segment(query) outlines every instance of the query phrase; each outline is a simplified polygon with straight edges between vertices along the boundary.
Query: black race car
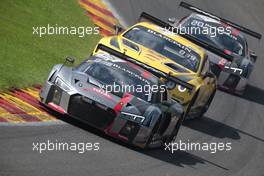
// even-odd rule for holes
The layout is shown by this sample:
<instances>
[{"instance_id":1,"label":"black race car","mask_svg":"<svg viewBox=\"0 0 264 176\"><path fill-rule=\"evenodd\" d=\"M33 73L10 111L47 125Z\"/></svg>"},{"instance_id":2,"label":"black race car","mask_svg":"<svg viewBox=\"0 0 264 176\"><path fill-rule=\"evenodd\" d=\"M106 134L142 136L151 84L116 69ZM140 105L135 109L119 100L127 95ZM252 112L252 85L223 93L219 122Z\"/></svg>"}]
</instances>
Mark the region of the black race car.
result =
<instances>
[{"instance_id":1,"label":"black race car","mask_svg":"<svg viewBox=\"0 0 264 176\"><path fill-rule=\"evenodd\" d=\"M258 39L261 39L262 35L244 27L210 13L187 3L181 1L180 6L181 6L195 12L177 21L175 18L169 18L169 22L174 26L178 28L182 32L186 32L197 40L203 43L203 45L199 45L206 49L210 62L212 70L218 78L218 86L219 88L235 94L242 95L244 92L248 82L250 76L257 58L256 54L250 50L246 39L243 33L250 35ZM219 51L223 53L222 55L219 55Z\"/></svg>"},{"instance_id":2,"label":"black race car","mask_svg":"<svg viewBox=\"0 0 264 176\"><path fill-rule=\"evenodd\" d=\"M106 134L142 148L160 147L163 143L172 141L176 135L184 117L182 105L171 100L167 93L167 89L157 76L137 65L115 55L116 52L110 54L103 51L89 58L76 67L71 68L63 64L55 65L51 71L46 82L40 91L41 102L52 109L64 114L67 114L105 132ZM74 60L68 58L67 61L73 62ZM129 89L124 89L124 86L130 86ZM113 88L119 87L117 91ZM149 87L153 88L149 92Z\"/></svg>"}]
</instances>

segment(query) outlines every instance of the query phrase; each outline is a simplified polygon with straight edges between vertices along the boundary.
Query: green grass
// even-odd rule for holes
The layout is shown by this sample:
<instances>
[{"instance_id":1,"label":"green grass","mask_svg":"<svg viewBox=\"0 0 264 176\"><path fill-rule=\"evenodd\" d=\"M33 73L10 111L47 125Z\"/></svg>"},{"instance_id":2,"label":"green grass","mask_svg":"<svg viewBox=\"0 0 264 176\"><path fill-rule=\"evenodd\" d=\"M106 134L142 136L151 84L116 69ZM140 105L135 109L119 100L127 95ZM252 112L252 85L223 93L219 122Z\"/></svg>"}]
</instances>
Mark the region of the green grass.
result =
<instances>
[{"instance_id":1,"label":"green grass","mask_svg":"<svg viewBox=\"0 0 264 176\"><path fill-rule=\"evenodd\" d=\"M42 84L46 78L53 65L59 63L63 63L66 56L73 56L77 58L76 63L89 56L93 48L100 37L100 35L86 35L85 37L81 38L76 35L48 35L41 37L34 35L32 27L52 25L65 26L77 26L90 26L94 27L90 19L86 16L84 10L79 5L77 0L1 0L0 3L0 83L0 90L5 90L11 87L24 87L36 84Z\"/></svg>"}]
</instances>

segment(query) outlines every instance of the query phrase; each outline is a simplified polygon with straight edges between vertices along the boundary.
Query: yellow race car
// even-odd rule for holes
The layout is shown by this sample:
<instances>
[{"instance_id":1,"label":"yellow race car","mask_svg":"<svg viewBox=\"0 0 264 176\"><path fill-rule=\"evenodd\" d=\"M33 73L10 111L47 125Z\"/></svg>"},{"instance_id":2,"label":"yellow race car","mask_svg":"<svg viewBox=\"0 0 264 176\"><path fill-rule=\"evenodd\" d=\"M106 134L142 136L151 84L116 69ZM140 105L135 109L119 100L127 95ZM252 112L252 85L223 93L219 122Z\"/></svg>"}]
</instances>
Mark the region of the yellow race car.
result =
<instances>
[{"instance_id":1,"label":"yellow race car","mask_svg":"<svg viewBox=\"0 0 264 176\"><path fill-rule=\"evenodd\" d=\"M173 100L181 103L184 107L188 119L202 117L209 107L211 102L212 101L216 91L216 77L210 71L209 61L205 52L205 50L199 47L188 40L162 27L151 22L139 22L128 29L124 31L120 31L120 27L116 27L117 30L116 35L102 38L94 50L93 54L104 51L104 53L108 49L114 50L132 58L140 65L146 66L166 75L160 79L165 79L169 77L175 79L170 79L164 80L171 96ZM179 82L184 84L178 84Z\"/></svg>"}]
</instances>

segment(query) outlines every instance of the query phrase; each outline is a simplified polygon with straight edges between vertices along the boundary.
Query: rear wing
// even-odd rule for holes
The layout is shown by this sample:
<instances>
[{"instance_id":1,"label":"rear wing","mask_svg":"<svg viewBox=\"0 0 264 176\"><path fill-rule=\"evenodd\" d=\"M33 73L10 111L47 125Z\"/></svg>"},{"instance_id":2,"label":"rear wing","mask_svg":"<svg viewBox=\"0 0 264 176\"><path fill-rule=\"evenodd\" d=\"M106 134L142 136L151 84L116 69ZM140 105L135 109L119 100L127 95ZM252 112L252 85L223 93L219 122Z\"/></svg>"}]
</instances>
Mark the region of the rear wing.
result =
<instances>
[{"instance_id":1,"label":"rear wing","mask_svg":"<svg viewBox=\"0 0 264 176\"><path fill-rule=\"evenodd\" d=\"M191 35L179 32L178 28L176 27L171 26L170 24L159 19L151 15L146 13L147 12L142 12L138 20L139 22L142 21L147 21L164 28L169 30L181 36L198 45L204 48L205 49L210 51L228 60L233 60L233 56L225 53L224 50L223 50L212 45L208 43L196 38Z\"/></svg>"},{"instance_id":2,"label":"rear wing","mask_svg":"<svg viewBox=\"0 0 264 176\"><path fill-rule=\"evenodd\" d=\"M107 46L100 44L99 44L96 49L96 51L100 50L104 51L108 53L124 60L132 63L137 65L151 73L159 78L166 78L164 79L174 82L176 82L174 83L182 86L189 90L191 93L194 87L194 86L174 76L161 71L156 69L156 68L149 66L142 62L136 60L126 55L125 54L115 50Z\"/></svg>"},{"instance_id":3,"label":"rear wing","mask_svg":"<svg viewBox=\"0 0 264 176\"><path fill-rule=\"evenodd\" d=\"M195 12L202 15L212 18L216 20L224 23L240 31L245 33L258 39L261 39L262 37L262 35L256 32L252 31L252 30L242 26L230 21L223 18L219 17L214 14L203 10L199 8L182 1L181 3L180 1L180 6Z\"/></svg>"}]
</instances>

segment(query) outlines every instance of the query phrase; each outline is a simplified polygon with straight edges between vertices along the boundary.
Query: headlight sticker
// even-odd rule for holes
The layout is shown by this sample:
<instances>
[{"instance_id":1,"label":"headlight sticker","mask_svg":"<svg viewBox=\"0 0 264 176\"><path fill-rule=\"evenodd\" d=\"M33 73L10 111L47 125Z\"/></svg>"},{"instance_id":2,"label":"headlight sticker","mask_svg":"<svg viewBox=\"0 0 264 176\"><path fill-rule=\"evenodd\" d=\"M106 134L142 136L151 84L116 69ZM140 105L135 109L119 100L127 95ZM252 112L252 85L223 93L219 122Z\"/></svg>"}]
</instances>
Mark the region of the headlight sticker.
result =
<instances>
[{"instance_id":1,"label":"headlight sticker","mask_svg":"<svg viewBox=\"0 0 264 176\"><path fill-rule=\"evenodd\" d=\"M183 93L184 92L187 90L186 88L181 86L181 85L176 86L178 87L178 91Z\"/></svg>"}]
</instances>

